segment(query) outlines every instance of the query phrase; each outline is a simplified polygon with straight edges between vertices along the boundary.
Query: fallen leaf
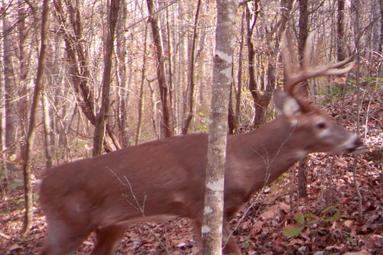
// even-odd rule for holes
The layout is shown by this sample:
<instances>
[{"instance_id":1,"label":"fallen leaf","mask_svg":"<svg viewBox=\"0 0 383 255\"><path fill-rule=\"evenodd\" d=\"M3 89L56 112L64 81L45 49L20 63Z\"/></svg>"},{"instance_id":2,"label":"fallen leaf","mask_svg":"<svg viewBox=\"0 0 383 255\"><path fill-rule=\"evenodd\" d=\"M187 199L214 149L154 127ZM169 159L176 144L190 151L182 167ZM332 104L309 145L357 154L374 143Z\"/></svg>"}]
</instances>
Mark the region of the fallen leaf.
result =
<instances>
[{"instance_id":1,"label":"fallen leaf","mask_svg":"<svg viewBox=\"0 0 383 255\"><path fill-rule=\"evenodd\" d=\"M260 216L261 219L266 220L272 219L276 217L279 214L280 210L279 206L278 205L274 205L270 207L267 211L263 212Z\"/></svg>"},{"instance_id":2,"label":"fallen leaf","mask_svg":"<svg viewBox=\"0 0 383 255\"><path fill-rule=\"evenodd\" d=\"M365 250L360 250L362 251L352 252L347 252L342 255L371 255L371 253Z\"/></svg>"},{"instance_id":3,"label":"fallen leaf","mask_svg":"<svg viewBox=\"0 0 383 255\"><path fill-rule=\"evenodd\" d=\"M351 220L345 220L343 224L345 224L343 225L349 228L351 228L352 224L353 226L353 221Z\"/></svg>"},{"instance_id":4,"label":"fallen leaf","mask_svg":"<svg viewBox=\"0 0 383 255\"><path fill-rule=\"evenodd\" d=\"M260 232L262 230L263 226L263 221L258 221L252 226L251 231L251 235L255 235L254 236Z\"/></svg>"}]
</instances>

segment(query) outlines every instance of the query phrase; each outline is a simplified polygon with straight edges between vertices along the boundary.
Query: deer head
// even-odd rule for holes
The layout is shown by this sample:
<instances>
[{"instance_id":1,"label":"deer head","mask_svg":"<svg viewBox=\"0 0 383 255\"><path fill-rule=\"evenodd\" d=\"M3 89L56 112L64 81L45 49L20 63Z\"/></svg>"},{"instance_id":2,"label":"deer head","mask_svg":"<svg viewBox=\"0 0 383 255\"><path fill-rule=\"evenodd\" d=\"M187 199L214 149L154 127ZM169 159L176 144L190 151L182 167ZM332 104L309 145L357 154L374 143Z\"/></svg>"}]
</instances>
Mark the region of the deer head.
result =
<instances>
[{"instance_id":1,"label":"deer head","mask_svg":"<svg viewBox=\"0 0 383 255\"><path fill-rule=\"evenodd\" d=\"M337 124L334 120L308 100L300 95L296 93L296 86L300 83L314 77L346 74L351 70L354 64L352 56L342 61L336 63L318 66L314 66L310 65L310 58L312 55L314 33L310 33L306 41L303 60L298 72L295 72L292 63L290 38L284 33L282 39L282 56L284 67L285 80L284 83L284 91L276 91L274 94L274 101L277 111L283 114L296 129L301 132L301 139L314 142L306 147L307 151L312 152L342 152L344 151L351 152L362 147L362 143L357 135L349 132Z\"/></svg>"}]
</instances>

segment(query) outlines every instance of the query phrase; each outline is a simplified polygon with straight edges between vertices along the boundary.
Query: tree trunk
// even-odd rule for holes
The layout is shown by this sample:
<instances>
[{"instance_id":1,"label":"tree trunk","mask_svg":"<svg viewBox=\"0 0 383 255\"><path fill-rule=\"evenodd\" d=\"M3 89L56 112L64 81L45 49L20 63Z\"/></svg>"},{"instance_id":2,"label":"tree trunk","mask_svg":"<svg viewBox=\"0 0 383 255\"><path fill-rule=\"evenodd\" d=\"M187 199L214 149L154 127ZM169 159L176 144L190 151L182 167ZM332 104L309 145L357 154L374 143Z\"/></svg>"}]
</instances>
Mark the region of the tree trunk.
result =
<instances>
[{"instance_id":1,"label":"tree trunk","mask_svg":"<svg viewBox=\"0 0 383 255\"><path fill-rule=\"evenodd\" d=\"M345 4L345 0L338 0L337 4L337 34L336 43L337 57L337 61L339 62L345 59L344 44L345 46L344 26L345 28L344 20ZM344 94L345 92L345 87L341 85L340 90L341 88L341 93Z\"/></svg>"},{"instance_id":2,"label":"tree trunk","mask_svg":"<svg viewBox=\"0 0 383 255\"><path fill-rule=\"evenodd\" d=\"M108 122L108 117L110 105L110 90L111 76L112 60L115 31L118 16L119 8L119 0L110 0L109 6L108 17L108 28L105 48L104 63L104 69L102 83L102 95L101 106L98 114L96 118L96 122L94 134L94 139L93 156L101 155L103 146L107 120Z\"/></svg>"},{"instance_id":3,"label":"tree trunk","mask_svg":"<svg viewBox=\"0 0 383 255\"><path fill-rule=\"evenodd\" d=\"M233 90L235 85L234 82L231 82L229 96L228 114L228 134L234 134L235 130L236 130L235 119L233 103ZM234 71L233 68L232 66L232 72ZM235 76L233 74L231 75Z\"/></svg>"},{"instance_id":4,"label":"tree trunk","mask_svg":"<svg viewBox=\"0 0 383 255\"><path fill-rule=\"evenodd\" d=\"M299 18L298 45L298 51L300 63L302 64L302 59L303 61L305 43L308 35L308 24L309 20L308 5L308 0L299 0ZM307 81L304 81L297 85L297 94L305 98L309 97L308 96L308 85Z\"/></svg>"},{"instance_id":5,"label":"tree trunk","mask_svg":"<svg viewBox=\"0 0 383 255\"><path fill-rule=\"evenodd\" d=\"M344 22L345 0L338 0L338 7L337 12L338 16L337 23L337 40L336 44L337 48L337 61L341 61L345 59L344 48L345 43L344 32Z\"/></svg>"},{"instance_id":6,"label":"tree trunk","mask_svg":"<svg viewBox=\"0 0 383 255\"><path fill-rule=\"evenodd\" d=\"M30 112L30 117L27 136L25 146L23 153L23 163L24 189L24 197L25 207L23 227L22 233L24 234L28 233L32 224L33 214L33 196L31 178L30 153L33 147L33 142L34 138L38 104L41 90L43 85L42 80L44 72L46 50L47 40L48 26L48 22L49 0L44 0L42 7L41 30L40 39L41 37L41 42L38 63L37 72L35 81L35 85Z\"/></svg>"},{"instance_id":7,"label":"tree trunk","mask_svg":"<svg viewBox=\"0 0 383 255\"><path fill-rule=\"evenodd\" d=\"M150 17L149 16L148 22L150 23L152 30L152 37L154 45L156 55L157 63L157 77L159 88L159 92L160 96L162 113L160 127L161 125L161 137L169 137L173 135L173 129L171 121L169 100L168 99L169 89L166 80L162 46L160 32L156 15L154 13L154 0L147 0L147 5Z\"/></svg>"},{"instance_id":8,"label":"tree trunk","mask_svg":"<svg viewBox=\"0 0 383 255\"><path fill-rule=\"evenodd\" d=\"M4 121L5 116L4 111L4 107L0 107L0 159L0 174L2 177L0 181L0 198L3 198L7 192L8 191L8 187L9 181L8 171L6 171L6 156L4 152L5 147L4 130L5 130L4 125L5 119ZM2 75L0 72L0 99L4 99L4 89Z\"/></svg>"},{"instance_id":9,"label":"tree trunk","mask_svg":"<svg viewBox=\"0 0 383 255\"><path fill-rule=\"evenodd\" d=\"M49 111L49 106L47 96L47 92L46 88L43 88L46 86L42 86L42 93L41 102L43 110L43 118L44 136L45 150L46 164L46 168L51 168L52 166L52 140L51 142L52 134L51 123Z\"/></svg>"},{"instance_id":10,"label":"tree trunk","mask_svg":"<svg viewBox=\"0 0 383 255\"><path fill-rule=\"evenodd\" d=\"M92 125L96 125L96 118L94 106L95 100L89 86L88 81L92 80L89 69L89 64L88 55L84 48L83 44L84 42L82 32L82 27L80 11L78 7L79 6L73 7L70 1L65 1L65 3L69 13L70 22L68 24L62 5L61 0L54 0L55 12L57 18L62 28L67 28L61 30L64 36L66 56L69 63L69 74L75 93L76 99L83 113ZM114 134L111 127L106 122L106 130L108 135L107 139L104 139L104 146L106 151L112 151L120 148L121 147L116 136ZM70 31L69 27L72 27L73 31Z\"/></svg>"},{"instance_id":11,"label":"tree trunk","mask_svg":"<svg viewBox=\"0 0 383 255\"><path fill-rule=\"evenodd\" d=\"M257 87L255 76L255 60L254 62L255 51L252 39L254 28L257 20L258 12L258 6L259 0L255 0L257 1L252 2L254 11L254 13L247 4L246 9L246 25L247 29L246 33L246 37L248 52L248 71L249 75L248 86L253 99L253 103L254 113L252 124L255 125L256 121L257 109L258 108L257 103L258 98Z\"/></svg>"},{"instance_id":12,"label":"tree trunk","mask_svg":"<svg viewBox=\"0 0 383 255\"><path fill-rule=\"evenodd\" d=\"M189 104L189 109L188 114L184 122L182 129L182 133L183 135L187 134L190 124L194 114L193 112L194 104L194 86L195 88L194 80L194 76L195 54L195 48L197 36L197 31L198 21L201 3L201 0L198 0L194 19L194 23L192 39L192 43L190 51L190 54L188 78L189 83L188 86L188 95L187 100Z\"/></svg>"},{"instance_id":13,"label":"tree trunk","mask_svg":"<svg viewBox=\"0 0 383 255\"><path fill-rule=\"evenodd\" d=\"M139 94L138 103L138 117L136 133L135 141L135 145L137 145L139 141L141 130L142 119L142 115L144 103L144 87L145 79L146 73L145 75L146 65L147 37L147 25L145 25L144 43L143 50L143 56L141 74L140 90Z\"/></svg>"},{"instance_id":14,"label":"tree trunk","mask_svg":"<svg viewBox=\"0 0 383 255\"><path fill-rule=\"evenodd\" d=\"M175 55L172 51L171 34L171 28L169 20L169 12L167 7L165 10L166 15L167 41L166 39L167 47L167 52L166 56L168 61L167 70L168 83L169 93L169 106L172 123L173 128L175 125L175 121L176 115L175 115L173 106L174 104L174 92L173 71L173 65L172 56Z\"/></svg>"},{"instance_id":15,"label":"tree trunk","mask_svg":"<svg viewBox=\"0 0 383 255\"><path fill-rule=\"evenodd\" d=\"M238 62L237 83L237 89L235 97L235 102L234 121L235 129L237 129L240 123L240 113L242 86L242 59L243 53L244 37L244 33L245 19L246 11L244 11L242 15L241 22L241 29L240 36L241 36L239 48L238 58Z\"/></svg>"},{"instance_id":16,"label":"tree trunk","mask_svg":"<svg viewBox=\"0 0 383 255\"><path fill-rule=\"evenodd\" d=\"M125 148L129 146L129 134L128 111L127 107L129 98L129 83L127 81L126 58L127 46L126 44L125 33L127 14L127 8L125 0L120 0L120 12L117 23L116 42L117 62L118 100L118 124L120 133L120 137L121 145ZM129 81L133 75L129 75Z\"/></svg>"},{"instance_id":17,"label":"tree trunk","mask_svg":"<svg viewBox=\"0 0 383 255\"><path fill-rule=\"evenodd\" d=\"M382 54L383 52L383 0L379 0L380 16L380 33L379 50Z\"/></svg>"},{"instance_id":18,"label":"tree trunk","mask_svg":"<svg viewBox=\"0 0 383 255\"><path fill-rule=\"evenodd\" d=\"M298 49L299 58L301 66L303 63L304 49L306 40L308 35L308 0L299 0L299 26ZM307 188L306 175L305 171L306 165L305 163L306 159L304 159L299 162L298 171L298 193L301 198L307 196ZM306 80L297 86L297 94L305 98L309 97L308 96L308 84Z\"/></svg>"},{"instance_id":19,"label":"tree trunk","mask_svg":"<svg viewBox=\"0 0 383 255\"><path fill-rule=\"evenodd\" d=\"M216 43L215 48L213 72L213 91L211 105L208 145L205 194L205 202L204 215L202 229L204 248L203 254L222 254L222 229L224 198L224 178L226 154L227 130L227 123L229 96L229 92L232 79L232 57L234 49L235 31L235 18L237 2L233 0L217 0L217 20L215 40Z\"/></svg>"},{"instance_id":20,"label":"tree trunk","mask_svg":"<svg viewBox=\"0 0 383 255\"><path fill-rule=\"evenodd\" d=\"M29 71L27 58L26 53L26 45L27 31L26 24L25 20L28 14L27 14L25 6L25 0L19 0L18 3L19 4L18 11L18 39L19 37L18 43L19 43L18 47L19 69L19 94L18 111L20 131L22 136L25 136L27 132L27 127L26 125L28 121L28 94L27 83L28 71Z\"/></svg>"},{"instance_id":21,"label":"tree trunk","mask_svg":"<svg viewBox=\"0 0 383 255\"><path fill-rule=\"evenodd\" d=\"M153 130L157 139L160 139L160 132L161 132L158 127L157 122L159 121L156 121L157 117L157 109L156 96L153 87L151 83L151 81L148 82L150 93L151 104L152 114L152 122Z\"/></svg>"},{"instance_id":22,"label":"tree trunk","mask_svg":"<svg viewBox=\"0 0 383 255\"><path fill-rule=\"evenodd\" d=\"M4 141L5 149L5 167L4 171L8 173L15 171L15 165L10 162L15 158L16 148L17 115L16 112L16 85L14 69L14 54L15 48L13 47L15 43L13 40L12 31L13 27L10 21L9 13L5 12L3 18L3 55L4 77L4 112L5 132L4 136L5 142ZM5 11L8 4L3 0L3 7Z\"/></svg>"}]
</instances>

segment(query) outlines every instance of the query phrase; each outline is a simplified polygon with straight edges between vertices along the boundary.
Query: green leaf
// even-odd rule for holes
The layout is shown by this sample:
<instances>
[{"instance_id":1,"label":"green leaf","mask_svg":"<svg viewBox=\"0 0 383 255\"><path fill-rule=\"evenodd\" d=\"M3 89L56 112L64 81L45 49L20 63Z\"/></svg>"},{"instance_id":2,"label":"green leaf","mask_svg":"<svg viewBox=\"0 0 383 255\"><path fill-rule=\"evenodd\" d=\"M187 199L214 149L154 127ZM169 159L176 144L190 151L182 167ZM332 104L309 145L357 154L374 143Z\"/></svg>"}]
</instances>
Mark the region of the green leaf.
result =
<instances>
[{"instance_id":1,"label":"green leaf","mask_svg":"<svg viewBox=\"0 0 383 255\"><path fill-rule=\"evenodd\" d=\"M289 227L285 227L283 231L283 235L287 237L287 238L291 238L298 237L301 233L304 228L303 226L287 226Z\"/></svg>"},{"instance_id":2,"label":"green leaf","mask_svg":"<svg viewBox=\"0 0 383 255\"><path fill-rule=\"evenodd\" d=\"M329 222L331 223L337 221L341 216L341 212L338 208L334 206L330 206L322 211L322 220L325 222Z\"/></svg>"},{"instance_id":3,"label":"green leaf","mask_svg":"<svg viewBox=\"0 0 383 255\"><path fill-rule=\"evenodd\" d=\"M295 213L294 220L297 221L295 222L301 226L305 225L305 218L303 214L301 213L297 213L296 215Z\"/></svg>"}]
</instances>

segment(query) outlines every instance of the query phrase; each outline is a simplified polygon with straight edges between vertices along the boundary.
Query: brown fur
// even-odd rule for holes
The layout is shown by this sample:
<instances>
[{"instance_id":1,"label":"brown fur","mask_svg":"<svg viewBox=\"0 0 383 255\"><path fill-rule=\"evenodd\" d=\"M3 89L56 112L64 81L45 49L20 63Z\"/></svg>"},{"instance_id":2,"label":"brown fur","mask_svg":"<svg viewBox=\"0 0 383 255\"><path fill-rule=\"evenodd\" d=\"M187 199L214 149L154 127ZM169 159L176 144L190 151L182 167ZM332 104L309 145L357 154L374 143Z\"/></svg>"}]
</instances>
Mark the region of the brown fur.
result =
<instances>
[{"instance_id":1,"label":"brown fur","mask_svg":"<svg viewBox=\"0 0 383 255\"><path fill-rule=\"evenodd\" d=\"M92 254L110 254L116 242L122 237L126 225L135 222L167 219L173 216L187 217L195 222L197 237L201 226L203 208L207 145L207 134L195 134L179 136L131 147L94 158L80 160L50 169L41 184L40 201L47 218L48 226L47 243L42 253L60 255L75 250L91 232L96 231L98 241ZM333 150L351 135L327 117L325 119L336 134L332 134L329 144L316 137L316 130L313 124L317 116L316 112L294 116L282 116L251 133L232 136L228 137L227 161L225 176L225 213L224 228L228 231L227 221L254 193L267 183L272 181L285 171L301 157L296 152L303 150L307 153ZM240 255L240 250L231 237L225 250ZM355 147L361 145L356 143Z\"/></svg>"}]
</instances>

